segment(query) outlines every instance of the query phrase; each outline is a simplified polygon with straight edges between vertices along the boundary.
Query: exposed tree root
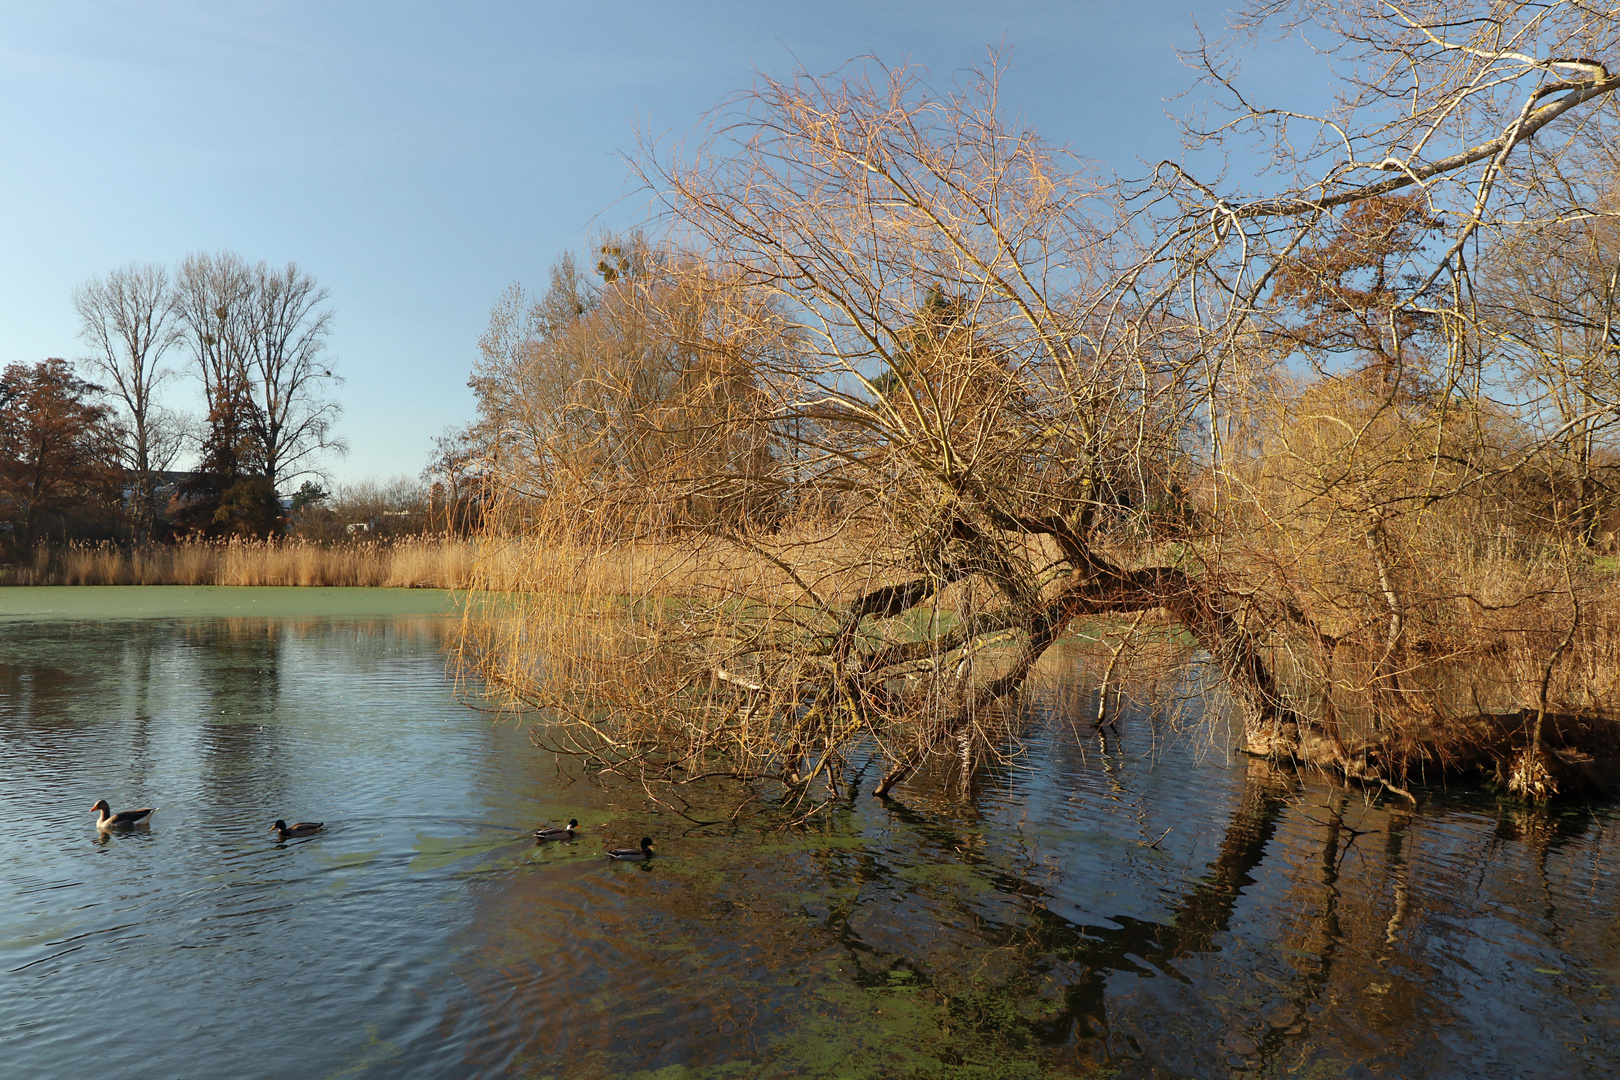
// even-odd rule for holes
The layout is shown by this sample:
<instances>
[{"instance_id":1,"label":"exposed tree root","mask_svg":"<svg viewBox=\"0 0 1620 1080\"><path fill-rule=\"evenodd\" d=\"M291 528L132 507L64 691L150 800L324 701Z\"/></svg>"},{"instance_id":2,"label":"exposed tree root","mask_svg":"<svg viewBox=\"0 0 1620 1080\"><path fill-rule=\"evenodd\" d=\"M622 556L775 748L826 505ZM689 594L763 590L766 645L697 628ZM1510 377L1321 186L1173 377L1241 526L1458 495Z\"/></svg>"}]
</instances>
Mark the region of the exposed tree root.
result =
<instances>
[{"instance_id":1,"label":"exposed tree root","mask_svg":"<svg viewBox=\"0 0 1620 1080\"><path fill-rule=\"evenodd\" d=\"M1433 780L1451 777L1484 782L1536 803L1603 792L1620 780L1620 722L1604 717L1548 713L1543 716L1540 754L1530 750L1538 710L1529 708L1503 713L1482 713L1450 720L1444 728L1397 741L1365 741L1347 749L1308 728L1293 738L1251 737L1243 749L1256 757L1331 772L1351 781L1372 784L1411 800L1412 796L1403 785L1414 772Z\"/></svg>"}]
</instances>

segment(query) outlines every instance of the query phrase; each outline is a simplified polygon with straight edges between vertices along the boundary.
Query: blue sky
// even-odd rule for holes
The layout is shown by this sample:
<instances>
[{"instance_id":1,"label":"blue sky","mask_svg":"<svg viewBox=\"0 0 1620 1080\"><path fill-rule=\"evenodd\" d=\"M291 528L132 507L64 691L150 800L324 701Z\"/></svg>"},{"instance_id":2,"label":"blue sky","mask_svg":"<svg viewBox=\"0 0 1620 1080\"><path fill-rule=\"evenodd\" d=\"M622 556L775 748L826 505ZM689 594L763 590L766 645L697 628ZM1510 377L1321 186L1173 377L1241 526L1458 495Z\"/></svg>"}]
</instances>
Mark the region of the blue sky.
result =
<instances>
[{"instance_id":1,"label":"blue sky","mask_svg":"<svg viewBox=\"0 0 1620 1080\"><path fill-rule=\"evenodd\" d=\"M1195 18L1213 38L1224 30L1226 5L1199 2L845 3L477 3L4 3L0 11L0 364L82 354L70 297L76 283L130 261L175 263L190 251L230 248L251 260L296 261L329 288L336 315L330 353L347 382L339 391L351 455L327 463L338 482L419 472L436 433L473 415L466 379L491 305L511 282L542 286L551 261L602 231L638 224L646 204L623 163L641 132L672 139L693 130L704 112L751 81L754 73L827 72L860 55L923 65L939 86L998 46L1010 51L1002 101L1049 140L1128 174L1138 160L1178 156L1169 100L1193 82L1174 51L1196 42ZM1250 62L1248 75L1273 86L1287 77L1285 49ZM174 403L187 406L195 390L177 382Z\"/></svg>"}]
</instances>

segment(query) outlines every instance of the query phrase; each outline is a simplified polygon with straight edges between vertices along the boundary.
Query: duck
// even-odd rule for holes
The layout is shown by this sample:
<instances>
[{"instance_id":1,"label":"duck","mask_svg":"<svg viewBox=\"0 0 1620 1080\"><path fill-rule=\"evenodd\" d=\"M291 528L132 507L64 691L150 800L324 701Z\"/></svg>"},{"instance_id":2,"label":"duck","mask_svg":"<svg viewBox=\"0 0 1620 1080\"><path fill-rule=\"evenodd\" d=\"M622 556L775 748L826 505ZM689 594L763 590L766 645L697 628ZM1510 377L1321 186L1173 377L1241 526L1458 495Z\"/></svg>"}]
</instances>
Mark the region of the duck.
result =
<instances>
[{"instance_id":1,"label":"duck","mask_svg":"<svg viewBox=\"0 0 1620 1080\"><path fill-rule=\"evenodd\" d=\"M611 859L625 861L643 861L653 857L652 841L651 837L643 837L640 842L640 848L611 849L605 853Z\"/></svg>"},{"instance_id":2,"label":"duck","mask_svg":"<svg viewBox=\"0 0 1620 1080\"><path fill-rule=\"evenodd\" d=\"M290 838L297 838L309 836L321 830L324 826L324 822L299 822L289 826L283 819L278 819L269 827L278 833L278 839L284 841Z\"/></svg>"},{"instance_id":3,"label":"duck","mask_svg":"<svg viewBox=\"0 0 1620 1080\"><path fill-rule=\"evenodd\" d=\"M98 813L97 828L103 831L133 827L139 825L150 826L150 817L158 808L141 808L113 813L108 802L103 799L97 801L92 808L92 812Z\"/></svg>"},{"instance_id":4,"label":"duck","mask_svg":"<svg viewBox=\"0 0 1620 1080\"><path fill-rule=\"evenodd\" d=\"M574 838L574 834L578 827L577 819L570 819L566 828L543 828L535 830L533 834L537 842L560 841L569 841Z\"/></svg>"}]
</instances>

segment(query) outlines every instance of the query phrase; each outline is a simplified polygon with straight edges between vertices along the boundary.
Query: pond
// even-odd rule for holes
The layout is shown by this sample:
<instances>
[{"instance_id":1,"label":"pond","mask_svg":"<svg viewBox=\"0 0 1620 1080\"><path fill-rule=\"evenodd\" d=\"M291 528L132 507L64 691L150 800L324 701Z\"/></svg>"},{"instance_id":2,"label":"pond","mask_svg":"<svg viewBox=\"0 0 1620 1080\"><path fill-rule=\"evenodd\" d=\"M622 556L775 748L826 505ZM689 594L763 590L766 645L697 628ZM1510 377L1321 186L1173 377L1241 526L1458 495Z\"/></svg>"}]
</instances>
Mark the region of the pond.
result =
<instances>
[{"instance_id":1,"label":"pond","mask_svg":"<svg viewBox=\"0 0 1620 1080\"><path fill-rule=\"evenodd\" d=\"M981 778L968 799L919 780L886 804L870 797L877 769L851 775L853 797L791 829L765 807L712 826L657 812L640 791L575 779L521 731L459 704L443 655L449 598L422 590L0 589L0 1055L7 1077L587 1078L1207 1076L1610 1077L1620 1073L1620 818L1608 804L1531 811L1473 792L1425 790L1418 808L1247 763L1206 725L1179 731L1151 709L1125 713L1101 742L1088 729L1083 653L1064 657L1076 714L1054 705L1034 718L1022 753ZM99 837L89 807L99 797L119 808L159 805L151 829ZM646 864L611 864L600 851L653 835L659 855ZM530 830L574 817L584 826L574 843L534 846ZM317 836L280 843L267 828L274 818L325 820Z\"/></svg>"}]
</instances>

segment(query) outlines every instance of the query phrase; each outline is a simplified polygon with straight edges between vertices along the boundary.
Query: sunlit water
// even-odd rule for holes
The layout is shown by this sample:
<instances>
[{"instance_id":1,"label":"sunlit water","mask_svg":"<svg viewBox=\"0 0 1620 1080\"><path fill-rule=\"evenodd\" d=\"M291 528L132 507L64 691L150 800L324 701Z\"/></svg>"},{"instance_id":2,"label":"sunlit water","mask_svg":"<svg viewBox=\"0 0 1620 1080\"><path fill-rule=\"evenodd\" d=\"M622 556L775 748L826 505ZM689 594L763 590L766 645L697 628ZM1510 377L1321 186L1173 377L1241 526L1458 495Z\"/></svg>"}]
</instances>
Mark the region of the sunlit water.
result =
<instances>
[{"instance_id":1,"label":"sunlit water","mask_svg":"<svg viewBox=\"0 0 1620 1080\"><path fill-rule=\"evenodd\" d=\"M525 735L458 705L442 658L442 596L358 590L0 590L0 1075L8 1077L847 1077L1196 1076L1609 1077L1620 1074L1618 816L1605 805L1533 813L1474 794L1427 792L1419 810L1247 765L1205 731L1179 735L1149 713L1127 715L1104 747L1078 719L1095 701L1035 725L1023 757L983 777L966 800L922 778L886 804L870 798L876 768L854 777L854 796L797 828L758 808L716 827L654 811L641 792L570 780ZM88 807L101 796L119 807L161 806L151 830L99 838ZM659 841L651 864L609 864L599 853L649 833ZM529 830L575 816L586 826L574 844L534 847ZM326 820L324 833L281 845L266 828L274 818Z\"/></svg>"}]
</instances>

